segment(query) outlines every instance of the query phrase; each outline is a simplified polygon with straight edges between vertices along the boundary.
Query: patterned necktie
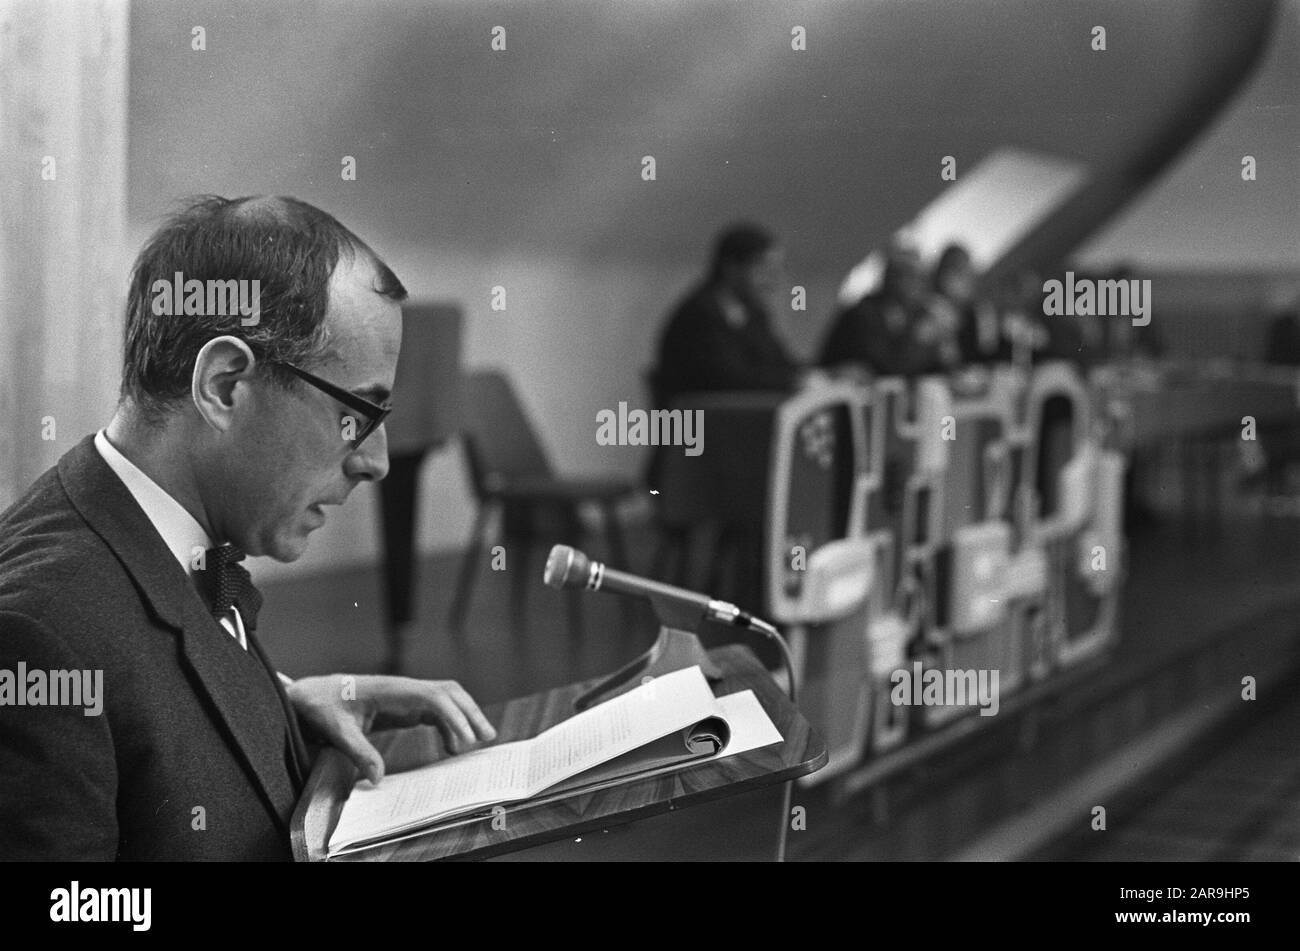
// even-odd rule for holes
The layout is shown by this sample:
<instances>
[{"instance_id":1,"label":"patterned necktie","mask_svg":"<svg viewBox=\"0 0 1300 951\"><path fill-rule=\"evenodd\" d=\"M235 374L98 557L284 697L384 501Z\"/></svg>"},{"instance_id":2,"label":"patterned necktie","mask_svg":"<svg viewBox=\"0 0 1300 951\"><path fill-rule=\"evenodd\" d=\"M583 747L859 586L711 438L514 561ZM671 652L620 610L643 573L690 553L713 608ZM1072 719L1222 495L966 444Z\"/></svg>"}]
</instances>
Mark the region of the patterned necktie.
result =
<instances>
[{"instance_id":1,"label":"patterned necktie","mask_svg":"<svg viewBox=\"0 0 1300 951\"><path fill-rule=\"evenodd\" d=\"M245 558L245 553L231 544L225 544L205 552L205 569L195 573L200 589L208 599L214 618L219 619L236 607L246 629L255 631L257 624L257 614L262 604L262 597L252 582L250 573L238 563Z\"/></svg>"}]
</instances>

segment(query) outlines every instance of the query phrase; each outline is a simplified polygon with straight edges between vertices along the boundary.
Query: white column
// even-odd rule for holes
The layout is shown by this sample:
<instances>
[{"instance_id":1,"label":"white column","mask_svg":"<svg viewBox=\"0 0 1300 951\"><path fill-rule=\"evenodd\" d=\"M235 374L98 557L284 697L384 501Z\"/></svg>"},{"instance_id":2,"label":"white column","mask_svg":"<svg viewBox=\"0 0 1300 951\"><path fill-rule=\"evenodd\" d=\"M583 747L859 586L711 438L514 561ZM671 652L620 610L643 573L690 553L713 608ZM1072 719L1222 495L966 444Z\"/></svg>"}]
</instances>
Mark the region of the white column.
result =
<instances>
[{"instance_id":1,"label":"white column","mask_svg":"<svg viewBox=\"0 0 1300 951\"><path fill-rule=\"evenodd\" d=\"M128 3L124 0L0 0L0 510L12 502L39 474L82 437L105 423L111 415L119 373L121 328L129 259L125 246Z\"/></svg>"}]
</instances>

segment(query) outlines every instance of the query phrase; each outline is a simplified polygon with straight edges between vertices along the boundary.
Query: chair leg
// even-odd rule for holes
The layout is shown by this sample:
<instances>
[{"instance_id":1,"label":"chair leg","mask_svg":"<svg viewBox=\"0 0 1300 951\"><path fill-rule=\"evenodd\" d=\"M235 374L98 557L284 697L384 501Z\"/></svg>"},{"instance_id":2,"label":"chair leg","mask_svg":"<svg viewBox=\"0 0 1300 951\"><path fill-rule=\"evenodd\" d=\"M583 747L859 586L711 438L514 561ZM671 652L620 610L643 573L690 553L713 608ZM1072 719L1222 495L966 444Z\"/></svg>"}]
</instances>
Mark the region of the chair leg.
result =
<instances>
[{"instance_id":1,"label":"chair leg","mask_svg":"<svg viewBox=\"0 0 1300 951\"><path fill-rule=\"evenodd\" d=\"M671 535L672 543L676 553L676 557L673 566L672 583L680 587L688 587L691 581L691 569L693 565L693 549L696 538L696 533L693 529L686 527L681 527L673 530Z\"/></svg>"},{"instance_id":2,"label":"chair leg","mask_svg":"<svg viewBox=\"0 0 1300 951\"><path fill-rule=\"evenodd\" d=\"M384 667L386 673L401 674L404 665L405 639L414 621L413 586L417 563L415 552L416 521L415 516L419 474L424 452L391 456L389 476L380 483L380 499L385 557L384 563L387 615L387 656Z\"/></svg>"},{"instance_id":3,"label":"chair leg","mask_svg":"<svg viewBox=\"0 0 1300 951\"><path fill-rule=\"evenodd\" d=\"M611 562L622 570L631 571L635 568L629 563L627 551L617 510L617 505L614 501L610 500L603 503L601 507L605 534Z\"/></svg>"},{"instance_id":4,"label":"chair leg","mask_svg":"<svg viewBox=\"0 0 1300 951\"><path fill-rule=\"evenodd\" d=\"M748 610L766 614L764 603L764 578L762 556L762 527L756 524L750 523L742 526L734 547L737 576L737 597L742 599L736 602Z\"/></svg>"},{"instance_id":5,"label":"chair leg","mask_svg":"<svg viewBox=\"0 0 1300 951\"><path fill-rule=\"evenodd\" d=\"M672 555L671 540L667 529L661 527L656 530L654 544L649 571L649 576L656 579L663 579L666 575L669 559Z\"/></svg>"},{"instance_id":6,"label":"chair leg","mask_svg":"<svg viewBox=\"0 0 1300 951\"><path fill-rule=\"evenodd\" d=\"M585 626L583 610L584 604L582 591L574 589L566 592L566 607L569 624L569 637L573 643L579 643L583 641L585 636Z\"/></svg>"},{"instance_id":7,"label":"chair leg","mask_svg":"<svg viewBox=\"0 0 1300 951\"><path fill-rule=\"evenodd\" d=\"M513 631L517 636L526 633L528 626L527 612L528 574L532 551L535 541L531 534L522 537L511 555L513 559L509 569L511 576L511 622Z\"/></svg>"},{"instance_id":8,"label":"chair leg","mask_svg":"<svg viewBox=\"0 0 1300 951\"><path fill-rule=\"evenodd\" d=\"M483 545L483 537L490 512L490 506L481 504L477 513L469 545L463 557L455 592L449 615L449 629L454 636L459 637L463 634L465 619L472 596L473 587L481 567L480 562Z\"/></svg>"},{"instance_id":9,"label":"chair leg","mask_svg":"<svg viewBox=\"0 0 1300 951\"><path fill-rule=\"evenodd\" d=\"M725 576L727 562L733 551L734 543L731 526L725 523L720 525L712 540L712 553L710 569L706 583L708 592L714 597L726 598Z\"/></svg>"},{"instance_id":10,"label":"chair leg","mask_svg":"<svg viewBox=\"0 0 1300 951\"><path fill-rule=\"evenodd\" d=\"M415 547L418 478L424 456L423 452L391 456L389 474L379 485L385 555L385 576L389 629L396 630L414 618L413 593L413 576L416 568Z\"/></svg>"},{"instance_id":11,"label":"chair leg","mask_svg":"<svg viewBox=\"0 0 1300 951\"><path fill-rule=\"evenodd\" d=\"M602 504L602 519L611 561L622 570L632 571L633 569L628 560L628 555L619 521L616 502L610 500ZM636 611L631 599L623 597L622 614L625 625L630 629L636 622Z\"/></svg>"}]
</instances>

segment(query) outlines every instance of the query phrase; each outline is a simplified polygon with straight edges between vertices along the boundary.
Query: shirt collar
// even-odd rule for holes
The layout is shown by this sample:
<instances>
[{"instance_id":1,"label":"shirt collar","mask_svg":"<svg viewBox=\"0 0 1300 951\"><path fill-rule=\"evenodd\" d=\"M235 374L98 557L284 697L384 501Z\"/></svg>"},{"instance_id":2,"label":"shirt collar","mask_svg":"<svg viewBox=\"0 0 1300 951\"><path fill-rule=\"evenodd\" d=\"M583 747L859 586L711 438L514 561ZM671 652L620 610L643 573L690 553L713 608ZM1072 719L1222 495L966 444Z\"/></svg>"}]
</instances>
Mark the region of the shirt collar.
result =
<instances>
[{"instance_id":1,"label":"shirt collar","mask_svg":"<svg viewBox=\"0 0 1300 951\"><path fill-rule=\"evenodd\" d=\"M187 574L192 574L191 568L196 548L200 552L213 548L211 540L200 523L177 501L110 443L104 430L99 430L94 439L94 445L106 463L121 480Z\"/></svg>"}]
</instances>

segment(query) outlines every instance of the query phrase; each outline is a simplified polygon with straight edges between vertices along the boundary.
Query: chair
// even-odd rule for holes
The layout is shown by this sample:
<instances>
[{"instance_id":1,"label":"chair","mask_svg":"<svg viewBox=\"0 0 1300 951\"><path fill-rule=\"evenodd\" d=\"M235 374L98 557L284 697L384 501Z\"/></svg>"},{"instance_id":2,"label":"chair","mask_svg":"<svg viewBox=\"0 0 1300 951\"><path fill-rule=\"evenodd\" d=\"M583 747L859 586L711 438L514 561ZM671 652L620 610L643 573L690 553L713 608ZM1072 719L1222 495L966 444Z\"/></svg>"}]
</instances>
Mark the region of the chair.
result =
<instances>
[{"instance_id":1,"label":"chair","mask_svg":"<svg viewBox=\"0 0 1300 951\"><path fill-rule=\"evenodd\" d=\"M468 373L465 383L463 438L471 481L479 506L470 545L463 560L448 623L454 635L462 633L478 571L487 521L494 509L501 509L504 540L511 544L512 616L516 631L524 629L531 552L537 543L560 540L578 542L583 534L578 508L586 502L600 507L607 550L614 566L627 566L627 557L616 506L638 489L632 480L605 477L573 478L556 474L510 381L496 369ZM570 624L574 632L580 631L582 591L569 591Z\"/></svg>"}]
</instances>

